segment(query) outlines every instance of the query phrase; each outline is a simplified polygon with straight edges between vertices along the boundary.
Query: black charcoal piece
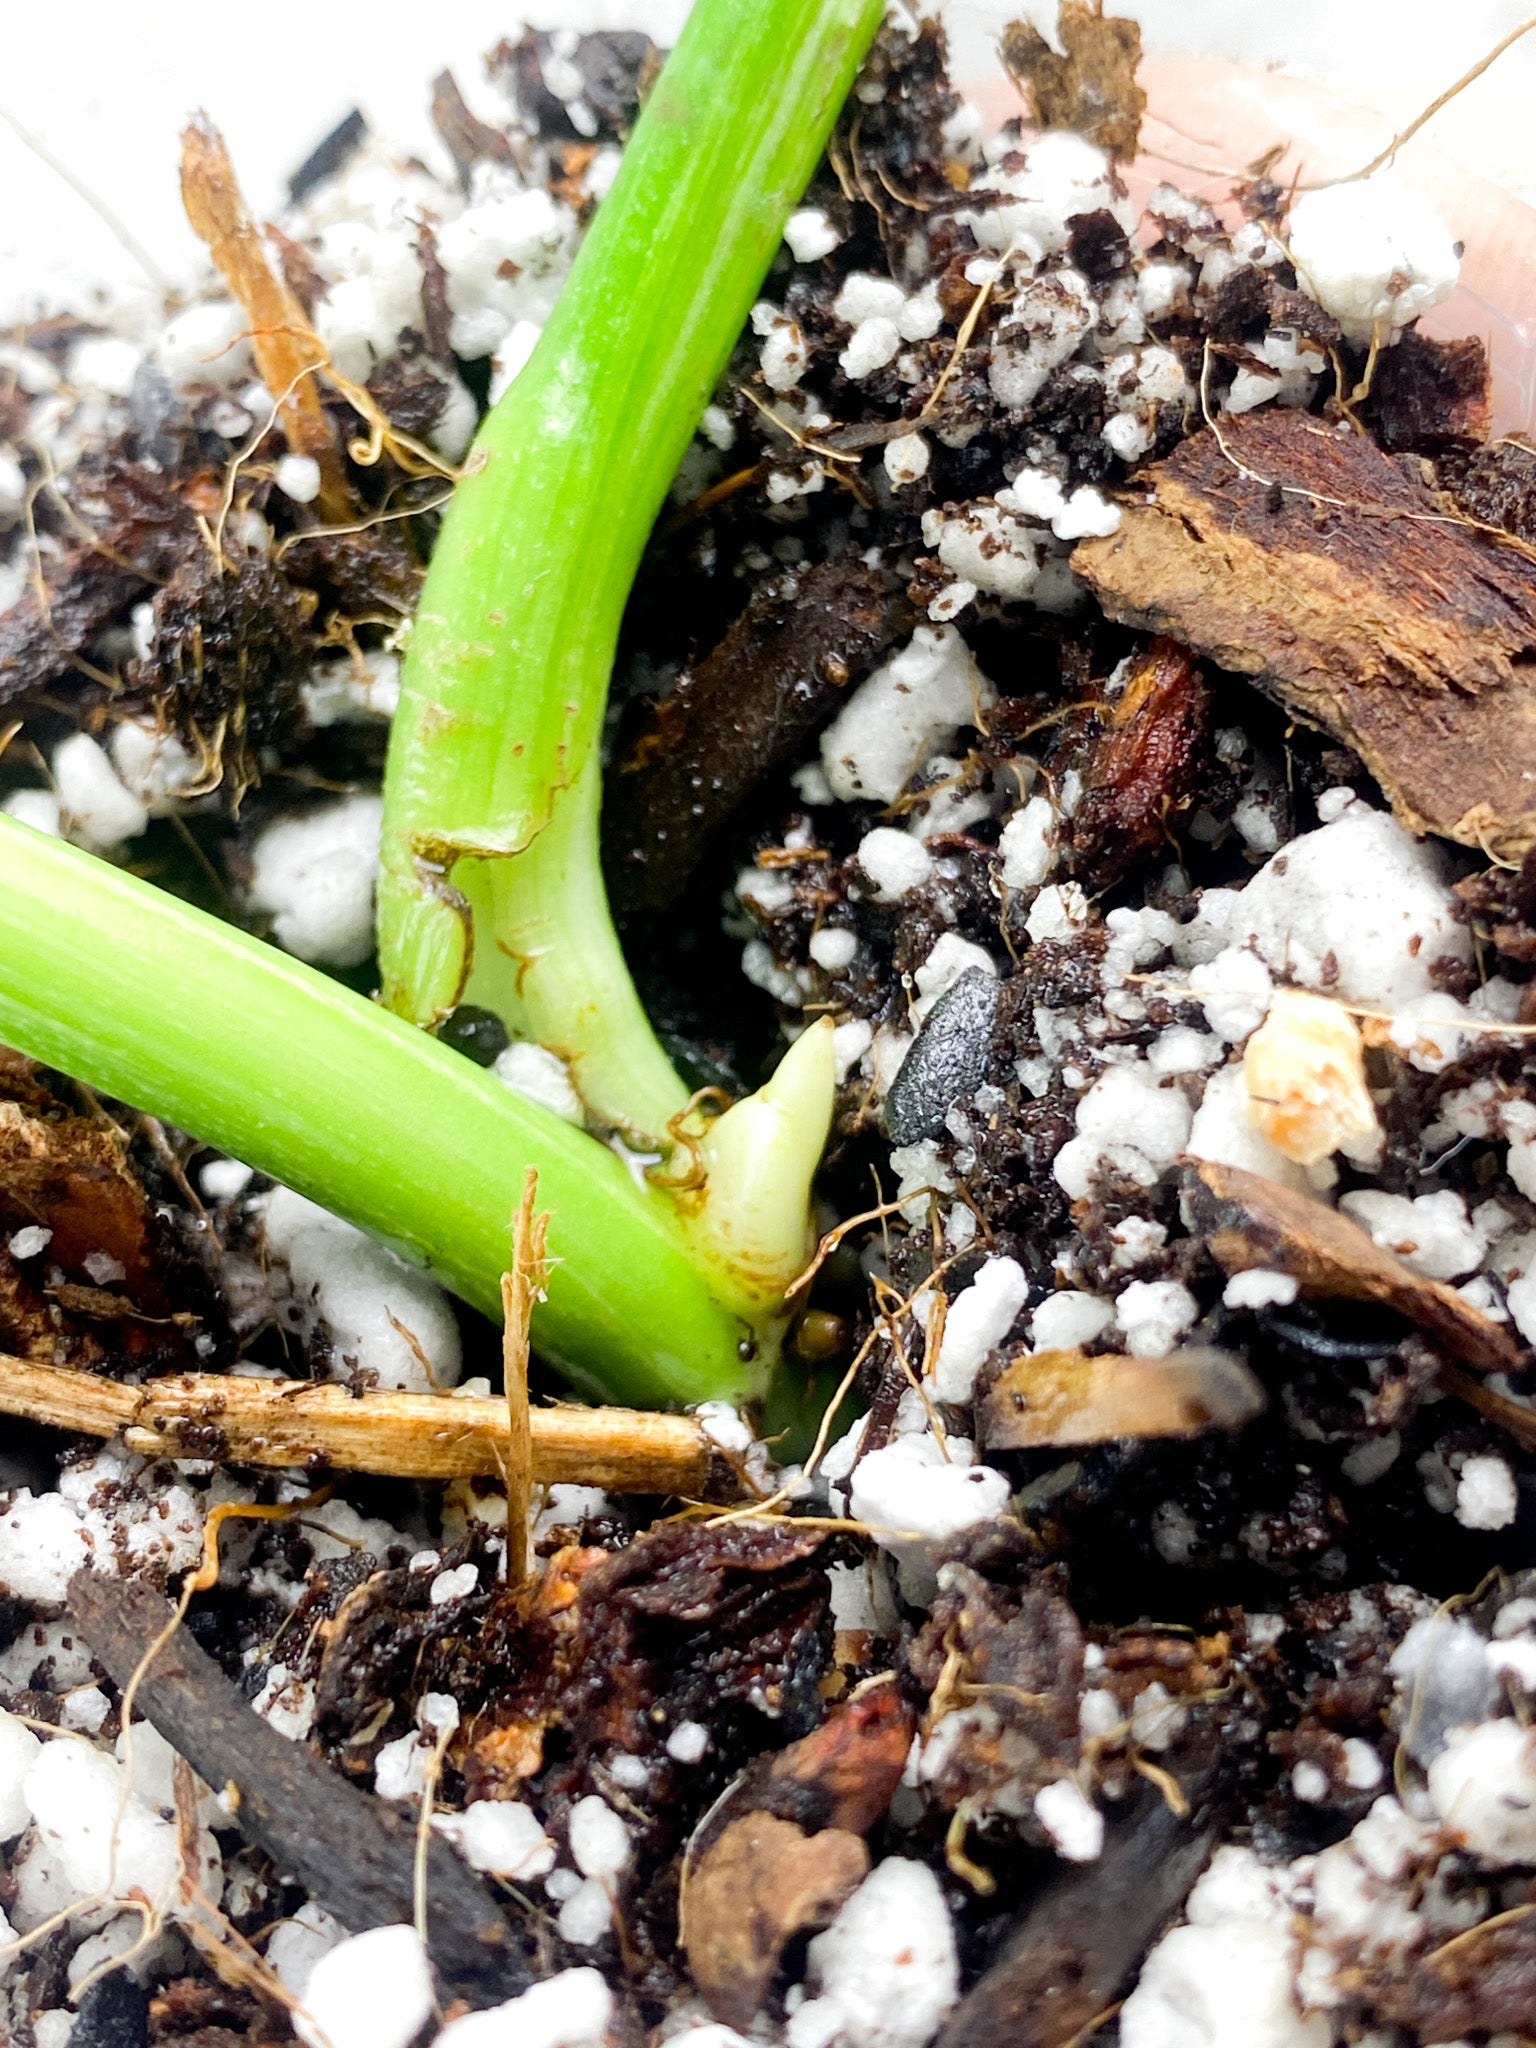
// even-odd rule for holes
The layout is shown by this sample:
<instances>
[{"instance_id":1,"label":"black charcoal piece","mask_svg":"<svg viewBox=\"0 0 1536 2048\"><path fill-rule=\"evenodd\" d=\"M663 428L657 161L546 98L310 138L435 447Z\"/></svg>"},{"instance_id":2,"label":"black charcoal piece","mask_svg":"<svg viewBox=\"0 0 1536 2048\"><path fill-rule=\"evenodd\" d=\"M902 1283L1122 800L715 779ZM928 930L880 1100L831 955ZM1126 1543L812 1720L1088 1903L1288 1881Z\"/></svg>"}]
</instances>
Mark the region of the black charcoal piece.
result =
<instances>
[{"instance_id":1,"label":"black charcoal piece","mask_svg":"<svg viewBox=\"0 0 1536 2048\"><path fill-rule=\"evenodd\" d=\"M73 2048L145 2048L148 2038L149 1995L125 1969L117 1969L98 1979L81 1995L77 2017L69 2039Z\"/></svg>"},{"instance_id":2,"label":"black charcoal piece","mask_svg":"<svg viewBox=\"0 0 1536 2048\"><path fill-rule=\"evenodd\" d=\"M295 205L326 180L338 173L362 145L368 133L368 123L360 109L353 108L316 146L288 179L289 201Z\"/></svg>"},{"instance_id":3,"label":"black charcoal piece","mask_svg":"<svg viewBox=\"0 0 1536 2048\"><path fill-rule=\"evenodd\" d=\"M935 1137L943 1128L947 1110L981 1084L986 1075L998 997L997 979L978 966L967 970L933 1007L888 1091L885 1106L885 1126L893 1145L904 1146Z\"/></svg>"},{"instance_id":4,"label":"black charcoal piece","mask_svg":"<svg viewBox=\"0 0 1536 2048\"><path fill-rule=\"evenodd\" d=\"M511 1042L505 1024L494 1012L470 1004L461 1004L440 1028L438 1035L440 1040L482 1067L489 1067Z\"/></svg>"}]
</instances>

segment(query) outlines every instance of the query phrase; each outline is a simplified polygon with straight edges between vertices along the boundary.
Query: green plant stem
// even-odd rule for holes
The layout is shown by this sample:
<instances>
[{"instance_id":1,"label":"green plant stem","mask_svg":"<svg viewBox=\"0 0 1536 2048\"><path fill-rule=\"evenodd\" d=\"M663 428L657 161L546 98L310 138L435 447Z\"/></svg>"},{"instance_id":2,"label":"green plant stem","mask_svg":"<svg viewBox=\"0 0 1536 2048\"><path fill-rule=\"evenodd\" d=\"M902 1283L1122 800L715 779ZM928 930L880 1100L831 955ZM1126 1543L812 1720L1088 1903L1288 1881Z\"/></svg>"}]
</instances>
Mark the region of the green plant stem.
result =
<instances>
[{"instance_id":1,"label":"green plant stem","mask_svg":"<svg viewBox=\"0 0 1536 2048\"><path fill-rule=\"evenodd\" d=\"M389 754L379 910L385 1002L420 1026L441 1023L470 987L518 1033L564 1052L592 1115L615 1127L659 1137L685 1097L635 998L603 895L597 852L597 746L621 615L652 523L883 12L883 0L696 0L532 358L481 428L469 474L450 505L415 622Z\"/></svg>"},{"instance_id":2,"label":"green plant stem","mask_svg":"<svg viewBox=\"0 0 1536 2048\"><path fill-rule=\"evenodd\" d=\"M514 862L466 862L457 874L468 895L479 940L464 999L497 1012L521 1035L555 1050L568 1062L577 1091L603 1122L619 1125L640 1144L659 1136L686 1105L689 1093L654 1036L614 932L598 851L601 764L593 751L574 786L562 793L546 827Z\"/></svg>"},{"instance_id":3,"label":"green plant stem","mask_svg":"<svg viewBox=\"0 0 1536 2048\"><path fill-rule=\"evenodd\" d=\"M0 1038L180 1127L288 1184L433 1268L448 1287L497 1318L511 1224L528 1164L539 1168L539 1205L551 1211L549 1301L534 1312L535 1345L585 1392L642 1406L742 1396L758 1389L763 1371L738 1355L745 1326L715 1295L680 1236L670 1203L637 1184L613 1152L512 1092L471 1063L311 968L90 855L0 815Z\"/></svg>"}]
</instances>

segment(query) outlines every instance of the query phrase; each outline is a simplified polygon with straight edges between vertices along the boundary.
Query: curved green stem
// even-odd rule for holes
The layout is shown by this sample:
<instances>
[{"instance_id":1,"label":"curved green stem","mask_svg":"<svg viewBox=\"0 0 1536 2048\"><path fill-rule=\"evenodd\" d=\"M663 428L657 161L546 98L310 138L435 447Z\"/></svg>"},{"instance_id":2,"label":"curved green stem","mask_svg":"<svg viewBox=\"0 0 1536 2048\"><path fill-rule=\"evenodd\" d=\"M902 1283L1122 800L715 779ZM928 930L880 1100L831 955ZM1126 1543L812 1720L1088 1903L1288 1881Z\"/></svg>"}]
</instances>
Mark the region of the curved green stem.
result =
<instances>
[{"instance_id":1,"label":"curved green stem","mask_svg":"<svg viewBox=\"0 0 1536 2048\"><path fill-rule=\"evenodd\" d=\"M577 1091L603 1122L619 1125L638 1142L662 1132L687 1103L688 1091L655 1038L622 955L612 923L598 852L601 770L595 751L572 789L556 804L549 824L515 862L464 862L455 875L471 906L478 941L464 999L497 1012L523 1036L557 1051L568 1063Z\"/></svg>"},{"instance_id":2,"label":"curved green stem","mask_svg":"<svg viewBox=\"0 0 1536 2048\"><path fill-rule=\"evenodd\" d=\"M447 514L414 626L389 753L379 911L385 1002L418 1025L435 1026L471 985L517 1033L562 1049L595 1118L657 1137L685 1098L635 999L603 896L596 849L597 747L620 619L652 523L883 11L883 0L696 0L533 357L484 424L475 445L479 468L460 485Z\"/></svg>"},{"instance_id":3,"label":"curved green stem","mask_svg":"<svg viewBox=\"0 0 1536 2048\"><path fill-rule=\"evenodd\" d=\"M432 1266L447 1286L497 1318L511 1222L528 1164L539 1168L539 1204L551 1211L549 1300L534 1313L536 1347L586 1392L643 1406L743 1396L760 1389L768 1356L746 1363L740 1354L747 1327L702 1270L668 1199L639 1187L614 1153L514 1093L465 1059L309 967L88 854L0 815L0 1038L236 1155Z\"/></svg>"}]
</instances>

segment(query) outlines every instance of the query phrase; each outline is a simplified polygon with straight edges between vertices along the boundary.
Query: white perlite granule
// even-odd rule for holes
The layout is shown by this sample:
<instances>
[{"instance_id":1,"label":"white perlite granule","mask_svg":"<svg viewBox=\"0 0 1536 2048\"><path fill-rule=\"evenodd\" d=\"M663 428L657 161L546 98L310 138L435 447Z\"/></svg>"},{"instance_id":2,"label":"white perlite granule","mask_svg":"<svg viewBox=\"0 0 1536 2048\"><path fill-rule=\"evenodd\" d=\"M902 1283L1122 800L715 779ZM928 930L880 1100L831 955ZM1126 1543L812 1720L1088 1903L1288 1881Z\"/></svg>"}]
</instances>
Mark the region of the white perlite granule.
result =
<instances>
[{"instance_id":1,"label":"white perlite granule","mask_svg":"<svg viewBox=\"0 0 1536 2048\"><path fill-rule=\"evenodd\" d=\"M1105 1831L1104 1815L1086 1797L1072 1778L1062 1778L1042 1788L1034 1797L1034 1812L1061 1857L1071 1862L1092 1862L1102 1853Z\"/></svg>"},{"instance_id":2,"label":"white perlite granule","mask_svg":"<svg viewBox=\"0 0 1536 2048\"><path fill-rule=\"evenodd\" d=\"M459 1814L435 1813L432 1825L449 1838L472 1868L512 1880L529 1880L546 1875L555 1865L555 1848L530 1807L517 1800L474 1801Z\"/></svg>"},{"instance_id":3,"label":"white perlite granule","mask_svg":"<svg viewBox=\"0 0 1536 2048\"><path fill-rule=\"evenodd\" d=\"M25 1776L41 1751L41 1742L22 1722L10 1714L0 1711L0 1841L9 1841L30 1825L31 1811L24 1789Z\"/></svg>"},{"instance_id":4,"label":"white perlite granule","mask_svg":"<svg viewBox=\"0 0 1536 2048\"><path fill-rule=\"evenodd\" d=\"M1165 1356L1198 1317L1200 1307L1193 1293L1181 1283L1172 1281L1131 1281L1116 1301L1116 1318L1130 1355L1153 1358Z\"/></svg>"},{"instance_id":5,"label":"white perlite granule","mask_svg":"<svg viewBox=\"0 0 1536 2048\"><path fill-rule=\"evenodd\" d=\"M1335 2036L1331 2022L1321 2014L1303 2015L1293 1990L1297 1956L1283 1884L1285 1872L1271 1872L1246 1848L1220 1847L1187 1903L1188 1924L1171 1930L1152 1950L1119 2017L1122 2048L1328 2048Z\"/></svg>"},{"instance_id":6,"label":"white perlite granule","mask_svg":"<svg viewBox=\"0 0 1536 2048\"><path fill-rule=\"evenodd\" d=\"M564 1900L557 1918L558 1930L563 1939L577 1946L588 1947L596 1945L610 1930L614 1917L614 1904L608 1884L601 1878L590 1877L576 1881L574 1888Z\"/></svg>"},{"instance_id":7,"label":"white perlite granule","mask_svg":"<svg viewBox=\"0 0 1536 2048\"><path fill-rule=\"evenodd\" d=\"M265 829L255 843L249 897L253 909L271 915L273 934L285 949L312 963L350 969L367 960L374 947L373 907L382 807L379 797L358 794L300 817L280 819Z\"/></svg>"},{"instance_id":8,"label":"white perlite granule","mask_svg":"<svg viewBox=\"0 0 1536 2048\"><path fill-rule=\"evenodd\" d=\"M316 1964L345 1938L344 1931L334 1919L312 1901L306 1901L292 1918L279 1924L266 1943L265 1958L285 1988L296 1998L303 2000Z\"/></svg>"},{"instance_id":9,"label":"white perlite granule","mask_svg":"<svg viewBox=\"0 0 1536 2048\"><path fill-rule=\"evenodd\" d=\"M1092 1342L1111 1326L1116 1318L1114 1304L1082 1290L1062 1289L1048 1296L1033 1309L1031 1321L1031 1344L1035 1351L1078 1349Z\"/></svg>"},{"instance_id":10,"label":"white perlite granule","mask_svg":"<svg viewBox=\"0 0 1536 2048\"><path fill-rule=\"evenodd\" d=\"M462 1356L457 1320L437 1282L355 1227L290 1190L278 1188L267 1203L263 1227L266 1248L287 1266L301 1320L313 1327L323 1324L332 1336L332 1376L344 1379L353 1368L373 1375L376 1386L423 1393L450 1389L461 1378Z\"/></svg>"},{"instance_id":11,"label":"white perlite granule","mask_svg":"<svg viewBox=\"0 0 1536 2048\"><path fill-rule=\"evenodd\" d=\"M703 1724L693 1721L685 1721L678 1724L668 1735L665 1746L667 1752L675 1761L690 1765L700 1762L710 1749L710 1733Z\"/></svg>"},{"instance_id":12,"label":"white perlite granule","mask_svg":"<svg viewBox=\"0 0 1536 2048\"><path fill-rule=\"evenodd\" d=\"M1271 1306L1284 1306L1295 1302L1299 1292L1299 1283L1293 1276L1257 1267L1234 1274L1223 1289L1223 1304L1228 1308L1253 1310Z\"/></svg>"},{"instance_id":13,"label":"white perlite granule","mask_svg":"<svg viewBox=\"0 0 1536 2048\"><path fill-rule=\"evenodd\" d=\"M413 1926L395 1925L374 1928L341 1942L314 1962L301 2010L294 2014L294 2030L309 2048L406 2048L432 2014L434 1999L432 1977L421 1938Z\"/></svg>"},{"instance_id":14,"label":"white perlite granule","mask_svg":"<svg viewBox=\"0 0 1536 2048\"><path fill-rule=\"evenodd\" d=\"M869 832L860 843L856 857L859 865L873 886L876 901L893 902L928 880L933 872L933 858L920 840L894 828L881 826Z\"/></svg>"},{"instance_id":15,"label":"white perlite granule","mask_svg":"<svg viewBox=\"0 0 1536 2048\"><path fill-rule=\"evenodd\" d=\"M1058 1151L1052 1169L1057 1182L1073 1201L1087 1196L1097 1174L1109 1169L1148 1188L1180 1157L1190 1136L1192 1114L1187 1096L1175 1085L1165 1085L1144 1061L1111 1066L1083 1095L1076 1113L1077 1135Z\"/></svg>"},{"instance_id":16,"label":"white perlite granule","mask_svg":"<svg viewBox=\"0 0 1536 2048\"><path fill-rule=\"evenodd\" d=\"M1337 318L1353 341L1395 340L1397 331L1451 294L1459 275L1459 260L1452 236L1427 202L1403 185L1389 169L1367 178L1335 184L1304 194L1290 212L1289 250L1303 289Z\"/></svg>"},{"instance_id":17,"label":"white perlite granule","mask_svg":"<svg viewBox=\"0 0 1536 2048\"><path fill-rule=\"evenodd\" d=\"M1502 1719L1451 1730L1446 1746L1428 1767L1429 1795L1439 1818L1471 1854L1496 1867L1536 1862L1536 1733L1512 1720Z\"/></svg>"},{"instance_id":18,"label":"white perlite granule","mask_svg":"<svg viewBox=\"0 0 1536 2048\"><path fill-rule=\"evenodd\" d=\"M842 239L825 212L819 208L804 208L792 213L785 225L784 238L796 262L810 264L831 253Z\"/></svg>"},{"instance_id":19,"label":"white perlite granule","mask_svg":"<svg viewBox=\"0 0 1536 2048\"><path fill-rule=\"evenodd\" d=\"M925 1865L889 1857L871 1873L842 1907L830 1927L810 1941L809 1980L820 1992L791 2015L784 2031L788 2048L819 2048L839 2037L851 2048L925 2048L958 1998L958 1966L950 1915L937 1879Z\"/></svg>"},{"instance_id":20,"label":"white perlite granule","mask_svg":"<svg viewBox=\"0 0 1536 2048\"><path fill-rule=\"evenodd\" d=\"M629 1829L620 1816L598 1795L589 1795L576 1803L569 1817L568 1836L572 1857L583 1876L590 1878L613 1878L625 1868L630 1856Z\"/></svg>"},{"instance_id":21,"label":"white perlite granule","mask_svg":"<svg viewBox=\"0 0 1536 2048\"><path fill-rule=\"evenodd\" d=\"M580 1126L584 1120L584 1107L572 1081L569 1065L553 1051L529 1041L518 1041L506 1047L493 1062L491 1072L513 1091L551 1111L564 1121Z\"/></svg>"},{"instance_id":22,"label":"white perlite granule","mask_svg":"<svg viewBox=\"0 0 1536 2048\"><path fill-rule=\"evenodd\" d=\"M941 1402L962 1403L971 1400L977 1375L990 1352L1007 1337L1027 1298L1030 1285L1020 1265L1009 1257L989 1258L969 1285L948 1304L938 1355L929 1374L932 1396Z\"/></svg>"},{"instance_id":23,"label":"white perlite granule","mask_svg":"<svg viewBox=\"0 0 1536 2048\"><path fill-rule=\"evenodd\" d=\"M590 1966L563 1970L506 2003L456 2019L436 2036L431 2048L600 2048L607 2038L613 2015L613 1997L601 1973Z\"/></svg>"},{"instance_id":24,"label":"white perlite granule","mask_svg":"<svg viewBox=\"0 0 1536 2048\"><path fill-rule=\"evenodd\" d=\"M1387 814L1354 799L1329 823L1286 844L1242 890L1208 889L1201 896L1197 917L1181 929L1173 953L1182 966L1212 960L1225 948L1251 948L1275 977L1349 1002L1393 1012L1436 991L1434 964L1443 958L1463 964L1471 959L1470 935L1457 916L1442 854L1429 842L1417 842Z\"/></svg>"},{"instance_id":25,"label":"white perlite granule","mask_svg":"<svg viewBox=\"0 0 1536 2048\"><path fill-rule=\"evenodd\" d=\"M822 736L821 762L833 794L844 801L892 801L924 759L945 748L958 730L995 704L996 692L977 666L956 629L919 627L908 645L876 669L855 691Z\"/></svg>"},{"instance_id":26,"label":"white perlite granule","mask_svg":"<svg viewBox=\"0 0 1536 2048\"><path fill-rule=\"evenodd\" d=\"M56 748L52 757L52 773L64 835L87 850L104 854L114 852L127 840L146 831L149 813L143 802L125 787L105 750L87 734L77 733Z\"/></svg>"},{"instance_id":27,"label":"white perlite granule","mask_svg":"<svg viewBox=\"0 0 1536 2048\"><path fill-rule=\"evenodd\" d=\"M1506 1527L1517 1518L1519 1499L1514 1474L1504 1458L1494 1455L1473 1455L1464 1461L1458 1474L1454 1509L1456 1520L1472 1530L1494 1530Z\"/></svg>"},{"instance_id":28,"label":"white perlite granule","mask_svg":"<svg viewBox=\"0 0 1536 2048\"><path fill-rule=\"evenodd\" d=\"M923 434L914 432L896 437L887 443L883 458L885 470L893 486L900 488L918 481L927 474L930 462L929 444Z\"/></svg>"},{"instance_id":29,"label":"white perlite granule","mask_svg":"<svg viewBox=\"0 0 1536 2048\"><path fill-rule=\"evenodd\" d=\"M1055 859L1057 839L1055 808L1047 797L1037 795L1006 821L999 839L999 878L1005 889L1023 892L1039 887L1046 880Z\"/></svg>"}]
</instances>

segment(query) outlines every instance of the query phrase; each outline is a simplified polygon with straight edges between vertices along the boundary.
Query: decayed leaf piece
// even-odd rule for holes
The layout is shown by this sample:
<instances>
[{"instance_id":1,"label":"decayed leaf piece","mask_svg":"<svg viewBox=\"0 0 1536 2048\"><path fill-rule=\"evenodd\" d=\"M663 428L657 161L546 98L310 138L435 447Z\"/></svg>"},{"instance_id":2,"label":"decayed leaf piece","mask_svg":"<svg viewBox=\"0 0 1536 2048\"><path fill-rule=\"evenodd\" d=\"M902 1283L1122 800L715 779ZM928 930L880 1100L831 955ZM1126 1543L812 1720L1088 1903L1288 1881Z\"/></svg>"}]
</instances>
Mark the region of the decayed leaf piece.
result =
<instances>
[{"instance_id":1,"label":"decayed leaf piece","mask_svg":"<svg viewBox=\"0 0 1536 2048\"><path fill-rule=\"evenodd\" d=\"M608 1554L597 1548L562 1546L530 1579L497 1589L474 1635L472 1655L440 1678L460 1699L467 1730L467 1750L461 1762L470 1798L507 1799L519 1797L522 1784L543 1769L545 1732L562 1719L561 1689L568 1679L580 1634L579 1600L582 1583Z\"/></svg>"},{"instance_id":2,"label":"decayed leaf piece","mask_svg":"<svg viewBox=\"0 0 1536 2048\"><path fill-rule=\"evenodd\" d=\"M1250 1119L1285 1157L1307 1166L1321 1161L1342 1147L1370 1139L1379 1129L1378 1113L1365 1081L1361 1032L1354 1018L1340 1003L1305 991L1276 991L1265 1021L1246 1043L1243 1066Z\"/></svg>"},{"instance_id":3,"label":"decayed leaf piece","mask_svg":"<svg viewBox=\"0 0 1536 2048\"><path fill-rule=\"evenodd\" d=\"M1387 792L1402 824L1517 858L1536 841L1536 562L1467 526L1417 479L1413 465L1388 458L1370 439L1298 412L1269 407L1194 436L1146 473L1148 496L1124 505L1117 533L1078 544L1071 561L1111 617L1174 637L1262 687L1357 751Z\"/></svg>"},{"instance_id":4,"label":"decayed leaf piece","mask_svg":"<svg viewBox=\"0 0 1536 2048\"><path fill-rule=\"evenodd\" d=\"M716 1523L663 1522L603 1559L581 1582L579 1655L563 1712L583 1755L615 1745L646 1755L659 1744L659 1730L685 1719L707 1720L716 1729L733 1711L761 1712L753 1702L766 1700L787 1733L822 1711L817 1684L831 1657L830 1590L821 1555L830 1541L826 1529L789 1522L723 1521Z\"/></svg>"},{"instance_id":5,"label":"decayed leaf piece","mask_svg":"<svg viewBox=\"0 0 1536 2048\"><path fill-rule=\"evenodd\" d=\"M1483 1372L1517 1370L1523 1355L1514 1339L1446 1285L1418 1276L1350 1220L1312 1197L1240 1168L1200 1161L1187 1189L1194 1227L1205 1234L1215 1261L1229 1274L1259 1267L1293 1276L1304 1296L1376 1302L1410 1319L1438 1346L1461 1362Z\"/></svg>"},{"instance_id":6,"label":"decayed leaf piece","mask_svg":"<svg viewBox=\"0 0 1536 2048\"><path fill-rule=\"evenodd\" d=\"M1051 1350L1016 1358L1007 1366L981 1402L977 1417L980 1441L991 1449L1024 1449L1104 1442L1118 1439L1193 1435L1213 1428L1238 1429L1262 1411L1267 1402L1260 1383L1240 1360L1220 1350L1193 1348L1159 1359L1111 1355L1089 1357L1077 1350Z\"/></svg>"},{"instance_id":7,"label":"decayed leaf piece","mask_svg":"<svg viewBox=\"0 0 1536 2048\"><path fill-rule=\"evenodd\" d=\"M1491 371L1487 351L1480 337L1435 340L1411 328L1379 358L1372 393L1375 433L1388 451L1432 452L1454 445L1486 441L1491 427Z\"/></svg>"},{"instance_id":8,"label":"decayed leaf piece","mask_svg":"<svg viewBox=\"0 0 1536 2048\"><path fill-rule=\"evenodd\" d=\"M759 1758L706 1817L690 1849L682 1895L684 1941L696 1981L717 2018L744 2027L761 2004L787 1940L799 1930L826 1923L870 1867L861 1837L884 1816L905 1767L916 1723L893 1679L866 1687L818 1728L774 1755Z\"/></svg>"},{"instance_id":9,"label":"decayed leaf piece","mask_svg":"<svg viewBox=\"0 0 1536 2048\"><path fill-rule=\"evenodd\" d=\"M738 2029L746 2026L759 2009L788 1940L798 1931L826 1925L868 1872L870 1859L862 1837L833 1827L808 1837L797 1824L760 1811L738 1817L717 1837L686 1881L683 1896L684 1943L694 1979L715 2018Z\"/></svg>"},{"instance_id":10,"label":"decayed leaf piece","mask_svg":"<svg viewBox=\"0 0 1536 2048\"><path fill-rule=\"evenodd\" d=\"M175 1291L167 1286L169 1248L158 1235L147 1197L110 1123L67 1112L37 1077L31 1062L5 1051L0 1054L0 1247L0 1346L30 1359L90 1368L110 1357L173 1367L191 1358L191 1315L173 1311L185 1297L186 1273ZM18 1232L42 1231L29 1252Z\"/></svg>"},{"instance_id":11,"label":"decayed leaf piece","mask_svg":"<svg viewBox=\"0 0 1536 2048\"><path fill-rule=\"evenodd\" d=\"M1101 4L1089 5L1086 0L1063 0L1056 33L1066 55L1058 54L1029 21L1010 23L1002 38L1002 56L1009 73L1031 101L1034 121L1041 128L1074 128L1118 160L1135 156L1146 95L1135 80L1142 49L1140 26L1133 19L1102 15Z\"/></svg>"},{"instance_id":12,"label":"decayed leaf piece","mask_svg":"<svg viewBox=\"0 0 1536 2048\"><path fill-rule=\"evenodd\" d=\"M1186 649L1162 637L1141 652L1109 714L1107 725L1080 766L1083 792L1072 821L1072 871L1096 890L1120 880L1138 859L1167 844L1177 818L1190 805L1206 755L1212 693Z\"/></svg>"}]
</instances>

